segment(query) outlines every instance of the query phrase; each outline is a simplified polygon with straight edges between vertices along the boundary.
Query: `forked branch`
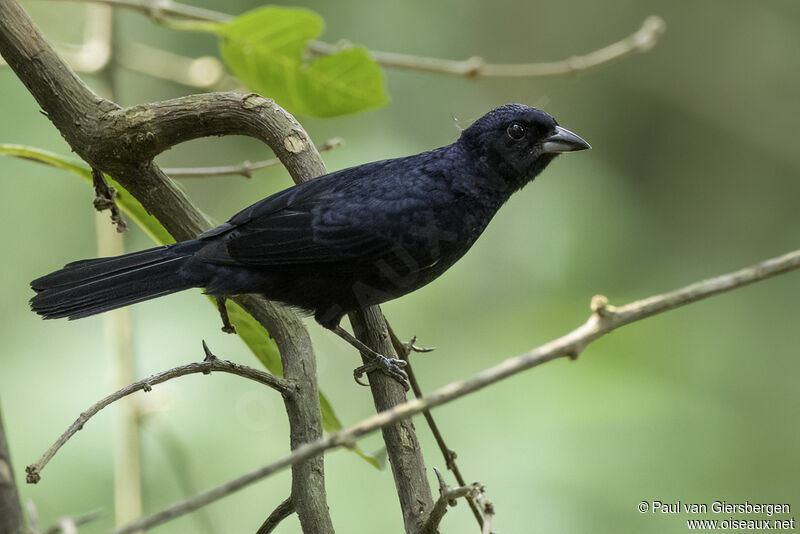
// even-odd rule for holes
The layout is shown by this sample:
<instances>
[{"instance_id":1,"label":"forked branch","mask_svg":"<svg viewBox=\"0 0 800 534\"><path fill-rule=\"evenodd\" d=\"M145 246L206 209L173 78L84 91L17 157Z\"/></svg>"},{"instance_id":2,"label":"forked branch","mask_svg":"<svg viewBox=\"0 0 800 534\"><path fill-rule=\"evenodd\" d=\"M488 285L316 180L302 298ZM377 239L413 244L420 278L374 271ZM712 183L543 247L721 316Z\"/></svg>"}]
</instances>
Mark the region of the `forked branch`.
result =
<instances>
[{"instance_id":1,"label":"forked branch","mask_svg":"<svg viewBox=\"0 0 800 534\"><path fill-rule=\"evenodd\" d=\"M203 345L206 356L204 361L184 365L155 374L147 378L133 383L115 392L94 404L80 415L75 421L44 454L38 462L26 467L27 483L36 483L40 480L42 471L58 450L96 414L110 404L138 391L150 392L153 386L178 377L199 373L208 374L215 372L222 372L232 374L256 381L273 389L285 396L292 396L296 388L287 380L257 369L216 358L209 350L204 340Z\"/></svg>"}]
</instances>

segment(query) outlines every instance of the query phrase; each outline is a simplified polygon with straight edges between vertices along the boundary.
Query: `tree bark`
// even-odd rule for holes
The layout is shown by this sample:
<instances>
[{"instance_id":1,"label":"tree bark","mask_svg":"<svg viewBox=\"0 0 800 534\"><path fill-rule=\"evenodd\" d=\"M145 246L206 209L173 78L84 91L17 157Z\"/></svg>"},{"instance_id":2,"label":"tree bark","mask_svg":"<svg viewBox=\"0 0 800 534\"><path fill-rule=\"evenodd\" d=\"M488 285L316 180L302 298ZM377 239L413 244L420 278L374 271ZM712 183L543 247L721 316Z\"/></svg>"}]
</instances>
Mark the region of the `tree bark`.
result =
<instances>
[{"instance_id":1,"label":"tree bark","mask_svg":"<svg viewBox=\"0 0 800 534\"><path fill-rule=\"evenodd\" d=\"M406 532L414 534L421 532L427 517L434 506L430 487L426 474L423 456L412 420L408 418L382 428L383 437L385 442L403 515ZM383 316L378 307L374 306L367 309L351 313L349 317L356 336L363 342L377 352L389 358L397 358ZM377 412L383 412L406 402L406 393L402 385L392 378L379 372L371 372L368 378ZM369 360L362 356L365 364Z\"/></svg>"}]
</instances>

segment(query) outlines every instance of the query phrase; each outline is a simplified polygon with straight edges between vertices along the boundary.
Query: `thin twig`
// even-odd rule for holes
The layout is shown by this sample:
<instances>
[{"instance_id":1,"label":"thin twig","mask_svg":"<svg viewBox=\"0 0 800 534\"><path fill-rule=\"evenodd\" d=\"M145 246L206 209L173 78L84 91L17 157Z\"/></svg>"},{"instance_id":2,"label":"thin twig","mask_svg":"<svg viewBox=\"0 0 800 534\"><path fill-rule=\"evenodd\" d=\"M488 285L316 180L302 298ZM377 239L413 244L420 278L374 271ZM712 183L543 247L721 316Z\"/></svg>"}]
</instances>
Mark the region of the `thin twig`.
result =
<instances>
[{"instance_id":1,"label":"thin twig","mask_svg":"<svg viewBox=\"0 0 800 534\"><path fill-rule=\"evenodd\" d=\"M592 314L585 323L567 334L518 356L509 359L481 372L470 379L451 383L435 390L421 399L414 399L372 416L325 438L299 446L290 454L273 463L251 472L208 491L183 500L168 508L151 516L136 520L113 534L128 534L156 526L215 501L285 468L334 448L350 446L358 439L378 429L474 392L524 371L561 357L575 359L586 346L600 337L625 325L725 292L800 268L800 249L740 270L695 283L671 292L632 302L620 307L612 307L605 296L595 296L591 303ZM485 532L490 521L484 521Z\"/></svg>"},{"instance_id":2,"label":"thin twig","mask_svg":"<svg viewBox=\"0 0 800 534\"><path fill-rule=\"evenodd\" d=\"M422 391L414 373L409 356L411 352L430 352L434 348L419 348L414 345L416 338L407 343L401 342L384 316L391 339L396 351L407 363L405 368L414 396L419 399L423 397ZM457 456L456 452L447 446L435 420L429 410L424 410L422 413L445 460L446 467L453 473L459 486L466 486L466 483L455 461ZM466 500L480 528L483 528L483 518L476 504L470 495L466 495Z\"/></svg>"},{"instance_id":3,"label":"thin twig","mask_svg":"<svg viewBox=\"0 0 800 534\"><path fill-rule=\"evenodd\" d=\"M270 534L278 525L282 521L296 511L291 496L290 496L278 505L267 518L258 530L256 534Z\"/></svg>"},{"instance_id":4,"label":"thin twig","mask_svg":"<svg viewBox=\"0 0 800 534\"><path fill-rule=\"evenodd\" d=\"M127 226L122 218L120 210L114 199L116 195L116 189L108 185L103 172L95 168L92 168L93 186L96 194L93 204L97 211L109 210L112 223L116 225L117 232L121 233L125 231Z\"/></svg>"},{"instance_id":5,"label":"thin twig","mask_svg":"<svg viewBox=\"0 0 800 534\"><path fill-rule=\"evenodd\" d=\"M589 69L633 53L647 51L655 45L666 27L664 20L657 16L649 16L635 33L607 46L581 56L574 56L560 61L511 64L498 64L486 63L478 56L462 60L455 60L371 50L370 54L378 64L390 68L468 77L531 77L562 76ZM235 18L227 14L167 0L66 0L95 2L136 11L158 22L165 17L170 17L217 22L226 22ZM309 41L307 50L319 55L335 54L341 50L342 46L319 41Z\"/></svg>"},{"instance_id":6,"label":"thin twig","mask_svg":"<svg viewBox=\"0 0 800 534\"><path fill-rule=\"evenodd\" d=\"M38 462L26 467L28 483L37 483L41 477L41 472L56 453L73 435L83 428L84 424L106 406L139 390L150 392L153 386L174 378L196 373L209 374L213 372L222 372L229 373L256 381L276 390L285 396L291 396L295 390L287 380L259 370L216 358L208 349L204 340L203 345L207 358L202 362L197 362L174 368L151 376L147 378L133 383L126 387L119 390L96 403L80 415L77 419L44 454Z\"/></svg>"},{"instance_id":7,"label":"thin twig","mask_svg":"<svg viewBox=\"0 0 800 534\"><path fill-rule=\"evenodd\" d=\"M245 161L239 164L226 166L181 168L161 168L170 177L183 179L228 176L242 176L249 179L254 171L274 166L281 165L281 161L277 157L255 162ZM316 146L320 153L343 145L343 139L336 137L328 140L324 143Z\"/></svg>"},{"instance_id":8,"label":"thin twig","mask_svg":"<svg viewBox=\"0 0 800 534\"><path fill-rule=\"evenodd\" d=\"M610 45L583 55L551 62L538 62L514 64L497 64L487 63L480 57L476 56L463 60L453 60L389 52L369 51L375 61L384 67L474 78L521 78L559 76L568 75L604 64L636 52L643 52L652 48L666 28L664 20L657 16L649 16L643 22L641 27L634 33ZM323 55L335 54L341 47L318 41L311 41L308 46L310 51Z\"/></svg>"}]
</instances>

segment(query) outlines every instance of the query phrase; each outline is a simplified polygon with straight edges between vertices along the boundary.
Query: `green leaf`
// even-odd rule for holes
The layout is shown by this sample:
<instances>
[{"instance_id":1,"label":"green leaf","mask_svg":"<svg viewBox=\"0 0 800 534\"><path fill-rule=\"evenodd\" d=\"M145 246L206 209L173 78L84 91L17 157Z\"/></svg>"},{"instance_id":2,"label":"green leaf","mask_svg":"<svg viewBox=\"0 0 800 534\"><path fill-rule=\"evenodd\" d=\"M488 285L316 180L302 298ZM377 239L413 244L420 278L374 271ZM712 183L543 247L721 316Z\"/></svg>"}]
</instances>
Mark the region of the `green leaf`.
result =
<instances>
[{"instance_id":1,"label":"green leaf","mask_svg":"<svg viewBox=\"0 0 800 534\"><path fill-rule=\"evenodd\" d=\"M309 115L320 117L328 117L356 112L384 105L388 100L384 87L381 68L373 61L365 47L354 47L342 51L334 55L325 56L315 60L305 69L305 75L299 79L298 91Z\"/></svg>"},{"instance_id":2,"label":"green leaf","mask_svg":"<svg viewBox=\"0 0 800 534\"><path fill-rule=\"evenodd\" d=\"M214 28L213 33L219 34L221 54L234 73L251 89L273 99L292 113L324 117L329 117L362 111L383 105L388 101L381 69L363 47L350 47L335 54L308 61L303 57L307 43L322 33L324 22L320 16L310 10L269 6L245 13L230 22Z\"/></svg>"},{"instance_id":3,"label":"green leaf","mask_svg":"<svg viewBox=\"0 0 800 534\"><path fill-rule=\"evenodd\" d=\"M282 366L279 352L275 343L261 324L232 301L226 299L226 305L231 323L236 329L238 335L268 371L282 377ZM19 158L41 163L70 172L80 177L90 184L93 182L90 167L79 160L58 155L48 151L28 146L0 143L0 153ZM175 242L172 237L155 217L151 216L138 201L110 177L106 176L108 183L117 189L117 203L121 210L158 244L166 244ZM320 392L320 402L323 429L327 432L335 432L341 429L342 425L326 397ZM368 454L356 447L352 450L369 463L379 469L385 464L379 458ZM216 299L211 298L212 303L216 306Z\"/></svg>"}]
</instances>

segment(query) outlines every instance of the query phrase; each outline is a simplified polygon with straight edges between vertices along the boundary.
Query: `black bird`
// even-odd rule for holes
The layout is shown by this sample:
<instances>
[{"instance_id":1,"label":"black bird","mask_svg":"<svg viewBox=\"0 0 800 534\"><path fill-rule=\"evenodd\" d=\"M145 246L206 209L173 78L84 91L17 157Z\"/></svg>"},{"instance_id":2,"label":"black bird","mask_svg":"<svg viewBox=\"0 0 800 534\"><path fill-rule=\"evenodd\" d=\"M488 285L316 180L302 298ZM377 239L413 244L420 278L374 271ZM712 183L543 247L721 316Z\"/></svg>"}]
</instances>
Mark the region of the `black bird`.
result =
<instances>
[{"instance_id":1,"label":"black bird","mask_svg":"<svg viewBox=\"0 0 800 534\"><path fill-rule=\"evenodd\" d=\"M398 374L391 362L368 349L338 325L344 314L357 308L382 303L418 289L437 278L466 253L510 195L534 179L559 153L587 149L591 146L540 110L520 104L510 104L494 109L465 129L453 144L416 155L369 163L331 173L283 190L248 207L223 224L199 235L196 239L119 256L78 261L30 283L37 293L30 302L33 310L47 319L62 318L76 319L198 286L211 295L258 293L310 313L324 327L337 333L361 350L366 350Z\"/></svg>"}]
</instances>

